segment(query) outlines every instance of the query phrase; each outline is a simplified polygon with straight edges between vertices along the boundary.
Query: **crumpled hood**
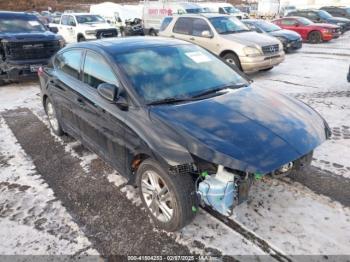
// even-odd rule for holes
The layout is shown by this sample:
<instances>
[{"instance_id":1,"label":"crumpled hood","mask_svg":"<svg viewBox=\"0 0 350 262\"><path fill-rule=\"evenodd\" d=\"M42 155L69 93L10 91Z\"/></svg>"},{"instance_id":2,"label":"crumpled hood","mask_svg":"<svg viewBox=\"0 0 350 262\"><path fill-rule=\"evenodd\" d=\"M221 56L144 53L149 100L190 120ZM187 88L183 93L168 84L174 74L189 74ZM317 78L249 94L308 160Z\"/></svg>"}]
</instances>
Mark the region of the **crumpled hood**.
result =
<instances>
[{"instance_id":1,"label":"crumpled hood","mask_svg":"<svg viewBox=\"0 0 350 262\"><path fill-rule=\"evenodd\" d=\"M243 171L269 173L289 162L297 159L311 151L326 140L326 129L324 120L312 109L298 100L265 89L248 87L235 90L230 90L224 94L207 99L174 105L155 106L150 109L151 117L159 119L169 128L178 133L183 143L187 146L190 153L205 160Z\"/></svg>"},{"instance_id":2,"label":"crumpled hood","mask_svg":"<svg viewBox=\"0 0 350 262\"><path fill-rule=\"evenodd\" d=\"M256 32L250 31L252 32L246 32L229 34L225 35L226 34L219 35L222 37L227 40L231 41L235 41L240 43L243 45L257 45L261 47L263 46L280 44L279 43L279 41L273 37L264 34L260 34Z\"/></svg>"},{"instance_id":3,"label":"crumpled hood","mask_svg":"<svg viewBox=\"0 0 350 262\"><path fill-rule=\"evenodd\" d=\"M283 30L279 30L268 33L269 34L275 37L284 37L288 39L289 40L293 41L301 39L301 36L296 32L290 30L282 29Z\"/></svg>"}]
</instances>

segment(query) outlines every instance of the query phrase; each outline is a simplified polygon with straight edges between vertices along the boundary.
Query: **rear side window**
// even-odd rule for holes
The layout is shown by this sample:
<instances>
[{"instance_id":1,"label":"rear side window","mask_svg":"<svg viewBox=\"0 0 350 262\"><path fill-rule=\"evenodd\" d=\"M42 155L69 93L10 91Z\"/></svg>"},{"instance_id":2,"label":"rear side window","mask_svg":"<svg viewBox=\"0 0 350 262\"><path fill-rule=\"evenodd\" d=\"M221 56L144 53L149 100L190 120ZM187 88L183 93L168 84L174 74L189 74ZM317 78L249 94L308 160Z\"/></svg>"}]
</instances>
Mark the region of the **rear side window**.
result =
<instances>
[{"instance_id":1,"label":"rear side window","mask_svg":"<svg viewBox=\"0 0 350 262\"><path fill-rule=\"evenodd\" d=\"M281 23L283 25L290 26L294 26L296 23L296 21L291 19L284 19L286 20L281 20L280 24Z\"/></svg>"},{"instance_id":2,"label":"rear side window","mask_svg":"<svg viewBox=\"0 0 350 262\"><path fill-rule=\"evenodd\" d=\"M202 32L207 31L211 32L211 30L208 24L205 20L197 18L196 18L194 19L193 20L192 31L192 35L195 36L202 36Z\"/></svg>"},{"instance_id":3,"label":"rear side window","mask_svg":"<svg viewBox=\"0 0 350 262\"><path fill-rule=\"evenodd\" d=\"M80 67L81 62L82 52L81 50L70 50L58 55L54 63L56 69L60 70L69 75L77 79L79 79Z\"/></svg>"},{"instance_id":4,"label":"rear side window","mask_svg":"<svg viewBox=\"0 0 350 262\"><path fill-rule=\"evenodd\" d=\"M105 83L113 84L118 86L118 82L112 69L105 61L101 56L96 54L92 52L87 52L84 65L83 82L94 88L97 88L100 84Z\"/></svg>"},{"instance_id":5,"label":"rear side window","mask_svg":"<svg viewBox=\"0 0 350 262\"><path fill-rule=\"evenodd\" d=\"M180 17L176 22L173 31L175 33L190 35L192 30L192 18L184 17Z\"/></svg>"},{"instance_id":6,"label":"rear side window","mask_svg":"<svg viewBox=\"0 0 350 262\"><path fill-rule=\"evenodd\" d=\"M165 17L162 22L161 27L160 25L160 30L158 31L164 31L166 29L173 19L172 17Z\"/></svg>"}]
</instances>

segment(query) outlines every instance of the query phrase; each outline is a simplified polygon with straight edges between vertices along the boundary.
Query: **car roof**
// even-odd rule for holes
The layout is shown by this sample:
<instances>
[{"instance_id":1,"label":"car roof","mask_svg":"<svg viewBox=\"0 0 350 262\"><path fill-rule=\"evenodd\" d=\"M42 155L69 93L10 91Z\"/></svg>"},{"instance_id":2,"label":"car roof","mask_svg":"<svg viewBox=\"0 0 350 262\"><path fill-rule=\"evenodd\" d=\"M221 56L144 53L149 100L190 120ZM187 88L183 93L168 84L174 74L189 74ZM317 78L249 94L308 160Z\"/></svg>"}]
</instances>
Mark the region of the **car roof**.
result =
<instances>
[{"instance_id":1,"label":"car roof","mask_svg":"<svg viewBox=\"0 0 350 262\"><path fill-rule=\"evenodd\" d=\"M207 13L190 14L175 14L174 17L203 17L207 18L220 17L226 17L231 15L222 14L218 13L213 13L209 12Z\"/></svg>"},{"instance_id":2,"label":"car roof","mask_svg":"<svg viewBox=\"0 0 350 262\"><path fill-rule=\"evenodd\" d=\"M136 37L116 38L105 38L100 40L83 42L68 45L67 47L72 48L83 48L96 50L96 49L105 51L111 55L119 54L128 52L133 50L140 49L145 49L153 47L162 47L178 45L190 45L192 44L181 40L159 37L154 37L134 36Z\"/></svg>"},{"instance_id":3,"label":"car roof","mask_svg":"<svg viewBox=\"0 0 350 262\"><path fill-rule=\"evenodd\" d=\"M97 14L87 13L64 13L61 15L69 15L73 16L86 15L95 15Z\"/></svg>"},{"instance_id":4,"label":"car roof","mask_svg":"<svg viewBox=\"0 0 350 262\"><path fill-rule=\"evenodd\" d=\"M34 19L35 20L37 19L36 15L30 13L22 12L16 12L4 11L0 11L0 17L5 19L8 18L21 18L25 17L29 19L30 18Z\"/></svg>"}]
</instances>

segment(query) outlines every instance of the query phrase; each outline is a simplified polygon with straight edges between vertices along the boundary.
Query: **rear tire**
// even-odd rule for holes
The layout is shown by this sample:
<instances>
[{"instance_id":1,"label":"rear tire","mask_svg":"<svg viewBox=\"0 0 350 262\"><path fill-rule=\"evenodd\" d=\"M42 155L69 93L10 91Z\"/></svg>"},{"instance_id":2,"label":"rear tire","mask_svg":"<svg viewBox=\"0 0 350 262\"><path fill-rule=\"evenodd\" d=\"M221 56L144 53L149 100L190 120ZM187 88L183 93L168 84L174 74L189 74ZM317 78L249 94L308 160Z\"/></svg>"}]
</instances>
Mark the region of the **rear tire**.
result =
<instances>
[{"instance_id":1,"label":"rear tire","mask_svg":"<svg viewBox=\"0 0 350 262\"><path fill-rule=\"evenodd\" d=\"M79 38L78 39L77 38L78 42L82 42L86 41L85 37L81 35L77 37Z\"/></svg>"},{"instance_id":2,"label":"rear tire","mask_svg":"<svg viewBox=\"0 0 350 262\"><path fill-rule=\"evenodd\" d=\"M56 111L50 99L48 97L45 102L45 111L47 115L49 120L50 126L53 132L58 136L62 136L64 133L62 128L57 117Z\"/></svg>"},{"instance_id":3,"label":"rear tire","mask_svg":"<svg viewBox=\"0 0 350 262\"><path fill-rule=\"evenodd\" d=\"M171 232L179 230L189 224L195 216L195 213L192 209L194 205L197 209L194 182L189 174L184 174L172 175L167 172L155 161L151 159L146 159L141 164L137 171L137 183L141 199L148 213L158 228Z\"/></svg>"},{"instance_id":4,"label":"rear tire","mask_svg":"<svg viewBox=\"0 0 350 262\"><path fill-rule=\"evenodd\" d=\"M321 43L322 41L322 37L321 33L317 31L315 31L311 32L308 36L308 41L313 44Z\"/></svg>"},{"instance_id":5,"label":"rear tire","mask_svg":"<svg viewBox=\"0 0 350 262\"><path fill-rule=\"evenodd\" d=\"M227 63L228 63L236 66L239 70L243 71L241 65L240 61L237 55L233 53L228 53L226 54L222 57Z\"/></svg>"}]
</instances>

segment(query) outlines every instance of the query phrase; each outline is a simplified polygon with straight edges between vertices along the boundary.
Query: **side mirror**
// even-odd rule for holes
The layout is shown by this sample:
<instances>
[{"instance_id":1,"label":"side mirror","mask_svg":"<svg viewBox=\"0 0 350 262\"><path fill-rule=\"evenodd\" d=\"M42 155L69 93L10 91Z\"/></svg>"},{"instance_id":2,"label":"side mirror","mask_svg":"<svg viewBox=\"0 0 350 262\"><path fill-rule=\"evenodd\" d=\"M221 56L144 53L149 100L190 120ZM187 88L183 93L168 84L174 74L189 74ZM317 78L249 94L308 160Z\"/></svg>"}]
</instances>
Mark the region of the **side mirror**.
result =
<instances>
[{"instance_id":1,"label":"side mirror","mask_svg":"<svg viewBox=\"0 0 350 262\"><path fill-rule=\"evenodd\" d=\"M112 84L107 83L103 83L99 85L98 84L97 90L99 94L99 95L110 102L114 102L118 94L118 90L117 86L116 86Z\"/></svg>"},{"instance_id":2,"label":"side mirror","mask_svg":"<svg viewBox=\"0 0 350 262\"><path fill-rule=\"evenodd\" d=\"M296 22L294 25L297 27L301 26L300 25L300 23Z\"/></svg>"},{"instance_id":3,"label":"side mirror","mask_svg":"<svg viewBox=\"0 0 350 262\"><path fill-rule=\"evenodd\" d=\"M105 21L109 24L111 24L111 20L107 20Z\"/></svg>"},{"instance_id":4,"label":"side mirror","mask_svg":"<svg viewBox=\"0 0 350 262\"><path fill-rule=\"evenodd\" d=\"M75 27L76 25L77 24L73 21L72 21L68 24L71 26Z\"/></svg>"},{"instance_id":5,"label":"side mirror","mask_svg":"<svg viewBox=\"0 0 350 262\"><path fill-rule=\"evenodd\" d=\"M202 37L208 38L212 38L213 36L211 32L207 30L205 32L204 30L201 34Z\"/></svg>"},{"instance_id":6,"label":"side mirror","mask_svg":"<svg viewBox=\"0 0 350 262\"><path fill-rule=\"evenodd\" d=\"M112 84L106 83L101 83L97 88L97 90L100 96L112 103L114 103L122 110L127 110L128 106L128 102L127 101L123 96L119 96L119 91L118 87Z\"/></svg>"}]
</instances>

